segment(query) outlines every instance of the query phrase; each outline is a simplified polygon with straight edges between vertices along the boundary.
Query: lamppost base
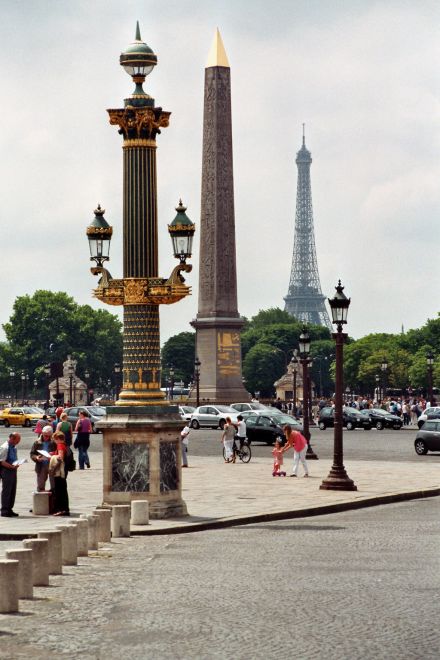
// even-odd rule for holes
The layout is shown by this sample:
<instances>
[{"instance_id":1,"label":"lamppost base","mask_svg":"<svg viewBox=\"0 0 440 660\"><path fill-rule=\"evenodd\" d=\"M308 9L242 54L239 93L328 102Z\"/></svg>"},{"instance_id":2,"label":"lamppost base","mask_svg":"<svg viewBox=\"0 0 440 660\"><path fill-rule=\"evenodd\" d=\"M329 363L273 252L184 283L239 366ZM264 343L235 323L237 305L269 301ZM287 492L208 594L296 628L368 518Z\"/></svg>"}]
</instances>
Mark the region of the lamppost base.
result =
<instances>
[{"instance_id":1,"label":"lamppost base","mask_svg":"<svg viewBox=\"0 0 440 660\"><path fill-rule=\"evenodd\" d=\"M319 458L311 446L312 445L308 445L306 455L306 459L309 460L319 460Z\"/></svg>"},{"instance_id":2,"label":"lamppost base","mask_svg":"<svg viewBox=\"0 0 440 660\"><path fill-rule=\"evenodd\" d=\"M325 478L320 486L320 489L325 490L333 490L356 491L357 487L354 483L348 476L345 470L345 466L335 466L333 465L326 479Z\"/></svg>"}]
</instances>

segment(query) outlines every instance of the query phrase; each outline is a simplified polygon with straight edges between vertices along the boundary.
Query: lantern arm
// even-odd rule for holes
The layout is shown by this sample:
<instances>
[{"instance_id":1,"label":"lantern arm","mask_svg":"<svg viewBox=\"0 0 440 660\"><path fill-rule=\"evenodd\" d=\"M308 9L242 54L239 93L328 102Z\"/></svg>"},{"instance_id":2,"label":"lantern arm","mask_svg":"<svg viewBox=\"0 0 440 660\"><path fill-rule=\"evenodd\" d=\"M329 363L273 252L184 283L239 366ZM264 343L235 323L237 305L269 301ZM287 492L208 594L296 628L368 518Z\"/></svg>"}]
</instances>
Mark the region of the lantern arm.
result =
<instances>
[{"instance_id":1,"label":"lantern arm","mask_svg":"<svg viewBox=\"0 0 440 660\"><path fill-rule=\"evenodd\" d=\"M184 262L177 265L173 270L170 276L166 282L166 284L171 286L176 285L185 284L185 278L181 274L182 270L183 271L188 273L192 271L192 264L187 264Z\"/></svg>"}]
</instances>

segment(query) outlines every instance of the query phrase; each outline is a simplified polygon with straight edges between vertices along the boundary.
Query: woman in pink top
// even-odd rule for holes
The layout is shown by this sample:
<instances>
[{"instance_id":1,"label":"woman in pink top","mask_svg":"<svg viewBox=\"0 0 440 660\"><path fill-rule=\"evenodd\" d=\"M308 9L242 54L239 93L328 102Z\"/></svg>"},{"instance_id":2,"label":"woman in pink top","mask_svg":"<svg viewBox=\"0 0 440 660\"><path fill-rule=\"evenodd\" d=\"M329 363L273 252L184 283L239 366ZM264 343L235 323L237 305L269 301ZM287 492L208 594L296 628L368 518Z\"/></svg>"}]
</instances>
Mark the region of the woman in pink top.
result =
<instances>
[{"instance_id":1,"label":"woman in pink top","mask_svg":"<svg viewBox=\"0 0 440 660\"><path fill-rule=\"evenodd\" d=\"M87 411L81 409L79 413L79 418L76 424L75 431L77 434L74 444L74 448L78 449L78 455L79 469L83 471L85 465L90 469L90 463L88 453L88 449L90 445L90 435L92 431L92 426Z\"/></svg>"},{"instance_id":2,"label":"woman in pink top","mask_svg":"<svg viewBox=\"0 0 440 660\"><path fill-rule=\"evenodd\" d=\"M308 477L309 475L307 463L305 459L307 448L307 442L304 436L300 432L293 430L290 425L286 425L283 429L286 437L286 443L282 451L286 451L293 447L294 451L294 457L291 477L297 477L298 475L299 462L301 461L305 472L304 477Z\"/></svg>"}]
</instances>

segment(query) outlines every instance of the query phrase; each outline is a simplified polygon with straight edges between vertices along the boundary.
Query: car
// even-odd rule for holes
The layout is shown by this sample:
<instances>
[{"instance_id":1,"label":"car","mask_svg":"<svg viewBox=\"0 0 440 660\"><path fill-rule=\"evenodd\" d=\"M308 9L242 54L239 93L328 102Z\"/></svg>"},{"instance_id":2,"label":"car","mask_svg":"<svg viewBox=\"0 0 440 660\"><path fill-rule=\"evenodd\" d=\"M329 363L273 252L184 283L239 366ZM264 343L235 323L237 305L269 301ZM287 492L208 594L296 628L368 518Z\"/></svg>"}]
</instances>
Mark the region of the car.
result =
<instances>
[{"instance_id":1,"label":"car","mask_svg":"<svg viewBox=\"0 0 440 660\"><path fill-rule=\"evenodd\" d=\"M417 423L419 430L423 426L426 420L431 419L440 419L440 406L432 406L425 409L423 413L418 417Z\"/></svg>"},{"instance_id":2,"label":"car","mask_svg":"<svg viewBox=\"0 0 440 660\"><path fill-rule=\"evenodd\" d=\"M304 430L297 420L292 417L279 412L272 414L262 410L259 414L248 414L245 419L247 439L249 443L257 441L264 442L269 445L273 444L277 439L283 445L285 441L283 427L288 424L295 430L302 432Z\"/></svg>"},{"instance_id":3,"label":"car","mask_svg":"<svg viewBox=\"0 0 440 660\"><path fill-rule=\"evenodd\" d=\"M203 405L195 409L191 416L190 424L191 428L196 429L201 427L205 427L217 429L218 428L223 429L226 421L226 417L230 417L233 423L238 423L237 416L239 413L231 407L223 405Z\"/></svg>"},{"instance_id":4,"label":"car","mask_svg":"<svg viewBox=\"0 0 440 660\"><path fill-rule=\"evenodd\" d=\"M179 413L182 419L188 421L191 419L192 414L195 410L195 408L191 406L179 406Z\"/></svg>"},{"instance_id":5,"label":"car","mask_svg":"<svg viewBox=\"0 0 440 660\"><path fill-rule=\"evenodd\" d=\"M365 430L371 430L371 422L368 416L362 415L362 411L358 411L355 409L348 407L343 407L343 426L347 428L347 430L353 430L356 428L362 428ZM330 407L323 407L319 414L318 425L321 430L331 427L334 427L334 408Z\"/></svg>"},{"instance_id":6,"label":"car","mask_svg":"<svg viewBox=\"0 0 440 660\"><path fill-rule=\"evenodd\" d=\"M419 455L425 455L429 451L440 451L440 420L426 420L422 428L417 433L414 443L415 452Z\"/></svg>"},{"instance_id":7,"label":"car","mask_svg":"<svg viewBox=\"0 0 440 660\"><path fill-rule=\"evenodd\" d=\"M30 427L36 425L38 420L43 418L43 414L39 409L28 406L24 406L20 407L14 407L6 408L0 413L0 417L5 427L16 426Z\"/></svg>"},{"instance_id":8,"label":"car","mask_svg":"<svg viewBox=\"0 0 440 660\"><path fill-rule=\"evenodd\" d=\"M68 420L72 425L74 429L79 417L79 412L84 410L88 413L92 426L92 432L94 433L99 431L94 427L100 420L101 422L106 413L106 409L102 406L80 406L76 407L66 408L64 412L67 412Z\"/></svg>"},{"instance_id":9,"label":"car","mask_svg":"<svg viewBox=\"0 0 440 660\"><path fill-rule=\"evenodd\" d=\"M243 412L253 411L264 410L268 409L268 407L258 402L248 402L244 403L233 403L230 407L240 413Z\"/></svg>"},{"instance_id":10,"label":"car","mask_svg":"<svg viewBox=\"0 0 440 660\"><path fill-rule=\"evenodd\" d=\"M365 409L359 412L370 420L371 426L376 428L377 430L381 430L385 428L392 428L396 430L402 429L403 421L400 417L382 409L373 408L371 409Z\"/></svg>"}]
</instances>

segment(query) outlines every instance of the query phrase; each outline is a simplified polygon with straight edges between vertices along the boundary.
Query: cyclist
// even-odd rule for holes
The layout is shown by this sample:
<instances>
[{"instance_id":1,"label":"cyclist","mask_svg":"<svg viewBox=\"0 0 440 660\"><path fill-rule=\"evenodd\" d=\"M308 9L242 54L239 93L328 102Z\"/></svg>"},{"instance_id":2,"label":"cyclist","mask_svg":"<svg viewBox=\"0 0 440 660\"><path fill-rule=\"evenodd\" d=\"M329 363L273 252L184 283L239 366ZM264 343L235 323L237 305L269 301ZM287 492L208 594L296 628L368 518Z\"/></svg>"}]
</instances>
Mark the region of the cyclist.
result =
<instances>
[{"instance_id":1,"label":"cyclist","mask_svg":"<svg viewBox=\"0 0 440 660\"><path fill-rule=\"evenodd\" d=\"M238 440L240 444L239 445L240 449L242 449L243 445L246 440L246 425L243 419L242 415L238 415L237 418L238 422L237 427L237 431L236 435L234 439L234 450L235 448L235 440Z\"/></svg>"}]
</instances>

